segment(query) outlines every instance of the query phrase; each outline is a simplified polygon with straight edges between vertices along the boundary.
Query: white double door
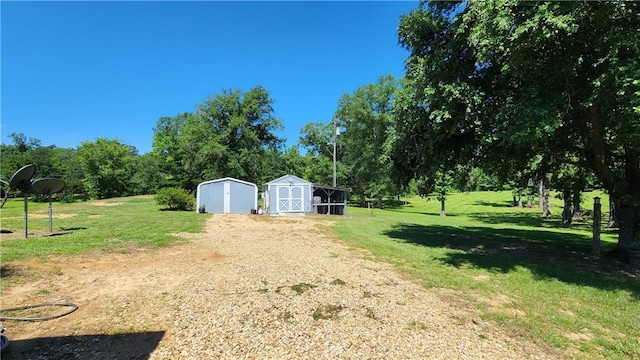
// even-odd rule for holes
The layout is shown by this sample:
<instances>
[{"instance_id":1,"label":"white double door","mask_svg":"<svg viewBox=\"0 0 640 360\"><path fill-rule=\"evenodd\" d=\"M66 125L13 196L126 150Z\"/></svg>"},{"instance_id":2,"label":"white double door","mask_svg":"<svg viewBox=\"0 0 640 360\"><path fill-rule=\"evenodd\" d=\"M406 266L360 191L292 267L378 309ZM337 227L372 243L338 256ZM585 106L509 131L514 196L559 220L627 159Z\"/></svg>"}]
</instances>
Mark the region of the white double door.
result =
<instances>
[{"instance_id":1,"label":"white double door","mask_svg":"<svg viewBox=\"0 0 640 360\"><path fill-rule=\"evenodd\" d=\"M284 186L277 186L277 195L278 213L297 212L304 212L304 187L296 185L288 185Z\"/></svg>"}]
</instances>

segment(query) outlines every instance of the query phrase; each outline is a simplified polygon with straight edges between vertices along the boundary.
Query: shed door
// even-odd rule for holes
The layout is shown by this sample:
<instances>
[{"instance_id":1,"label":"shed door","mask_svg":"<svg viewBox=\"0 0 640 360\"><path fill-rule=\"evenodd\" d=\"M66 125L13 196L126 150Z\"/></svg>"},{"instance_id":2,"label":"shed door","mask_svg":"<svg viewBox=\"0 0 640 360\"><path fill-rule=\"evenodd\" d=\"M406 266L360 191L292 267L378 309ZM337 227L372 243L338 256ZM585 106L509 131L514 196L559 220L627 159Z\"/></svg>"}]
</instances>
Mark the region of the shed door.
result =
<instances>
[{"instance_id":1,"label":"shed door","mask_svg":"<svg viewBox=\"0 0 640 360\"><path fill-rule=\"evenodd\" d=\"M304 208L303 207L304 200L303 191L303 186L295 186L291 185L289 186L279 186L277 190L277 195L278 213L283 212L303 212Z\"/></svg>"},{"instance_id":2,"label":"shed door","mask_svg":"<svg viewBox=\"0 0 640 360\"><path fill-rule=\"evenodd\" d=\"M229 213L231 212L230 203L231 205L230 187L230 183L225 181L224 186L224 199L223 212L225 213Z\"/></svg>"}]
</instances>

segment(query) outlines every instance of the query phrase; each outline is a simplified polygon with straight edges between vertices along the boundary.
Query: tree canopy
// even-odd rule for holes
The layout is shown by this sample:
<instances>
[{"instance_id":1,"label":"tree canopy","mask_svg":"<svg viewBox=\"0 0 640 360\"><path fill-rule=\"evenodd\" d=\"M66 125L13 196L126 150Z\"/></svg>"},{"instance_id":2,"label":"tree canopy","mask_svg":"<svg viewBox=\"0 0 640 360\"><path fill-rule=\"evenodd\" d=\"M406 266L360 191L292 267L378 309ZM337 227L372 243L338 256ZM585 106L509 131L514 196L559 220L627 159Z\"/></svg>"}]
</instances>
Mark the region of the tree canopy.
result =
<instances>
[{"instance_id":1,"label":"tree canopy","mask_svg":"<svg viewBox=\"0 0 640 360\"><path fill-rule=\"evenodd\" d=\"M207 99L199 105L194 113L185 113L172 117L159 118L154 134L153 153L160 158L163 170L170 179L174 179L181 186L187 189L194 190L198 183L207 179L230 176L259 183L269 179L268 164L263 161L269 152L277 152L284 141L273 132L282 128L282 122L274 116L273 101L266 90L259 85L247 91L225 89L221 93Z\"/></svg>"},{"instance_id":2,"label":"tree canopy","mask_svg":"<svg viewBox=\"0 0 640 360\"><path fill-rule=\"evenodd\" d=\"M555 160L556 164L569 163L591 170L610 193L620 210L620 227L619 246L624 249L640 247L640 18L638 2L530 2L508 1L486 2L472 0L464 2L443 2L421 3L419 8L402 17L399 29L399 41L409 52L405 84L396 107L402 146L397 151L399 162L407 169L419 169L435 163L456 162L476 162L488 168L509 171L536 155Z\"/></svg>"},{"instance_id":3,"label":"tree canopy","mask_svg":"<svg viewBox=\"0 0 640 360\"><path fill-rule=\"evenodd\" d=\"M384 197L396 195L399 191L392 176L392 162L390 158L394 131L394 119L392 113L392 105L399 85L392 75L380 77L377 83L368 84L356 89L353 94L344 94L340 100L336 115L340 124L345 130L344 134L340 135L342 145L344 149L344 154L341 161L347 169L347 180L353 192L362 198L369 197L377 199L380 207Z\"/></svg>"}]
</instances>

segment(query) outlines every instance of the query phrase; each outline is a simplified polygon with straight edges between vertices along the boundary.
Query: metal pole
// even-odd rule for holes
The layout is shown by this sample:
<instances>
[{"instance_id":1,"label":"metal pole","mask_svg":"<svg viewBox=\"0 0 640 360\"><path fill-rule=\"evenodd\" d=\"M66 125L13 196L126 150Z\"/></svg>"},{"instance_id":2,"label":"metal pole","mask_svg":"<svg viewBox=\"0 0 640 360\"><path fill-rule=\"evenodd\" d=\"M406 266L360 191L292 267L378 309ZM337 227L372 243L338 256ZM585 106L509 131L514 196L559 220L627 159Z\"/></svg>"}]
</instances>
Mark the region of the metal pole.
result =
<instances>
[{"instance_id":1,"label":"metal pole","mask_svg":"<svg viewBox=\"0 0 640 360\"><path fill-rule=\"evenodd\" d=\"M25 190L24 195L24 234L26 239L28 236L28 214L27 216L28 210L27 192Z\"/></svg>"},{"instance_id":2,"label":"metal pole","mask_svg":"<svg viewBox=\"0 0 640 360\"><path fill-rule=\"evenodd\" d=\"M337 187L336 174L336 159L337 131L337 126L335 118L333 121L334 125L333 138L333 187Z\"/></svg>"},{"instance_id":3,"label":"metal pole","mask_svg":"<svg viewBox=\"0 0 640 360\"><path fill-rule=\"evenodd\" d=\"M53 195L49 194L49 205L48 209L49 221L49 232L52 232L52 196Z\"/></svg>"}]
</instances>

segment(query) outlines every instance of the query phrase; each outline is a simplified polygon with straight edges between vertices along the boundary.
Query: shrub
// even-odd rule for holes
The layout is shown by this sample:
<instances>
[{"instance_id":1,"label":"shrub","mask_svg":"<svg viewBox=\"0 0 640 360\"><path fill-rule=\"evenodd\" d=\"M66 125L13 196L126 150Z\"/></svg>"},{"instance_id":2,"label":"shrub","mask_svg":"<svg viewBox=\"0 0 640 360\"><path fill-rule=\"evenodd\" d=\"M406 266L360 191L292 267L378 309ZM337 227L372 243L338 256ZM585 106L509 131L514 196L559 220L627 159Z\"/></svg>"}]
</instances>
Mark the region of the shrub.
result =
<instances>
[{"instance_id":1,"label":"shrub","mask_svg":"<svg viewBox=\"0 0 640 360\"><path fill-rule=\"evenodd\" d=\"M155 201L161 206L166 206L170 210L182 210L187 211L192 210L195 206L195 201L192 194L182 188L174 187L169 188L165 188L158 190L155 196Z\"/></svg>"}]
</instances>

